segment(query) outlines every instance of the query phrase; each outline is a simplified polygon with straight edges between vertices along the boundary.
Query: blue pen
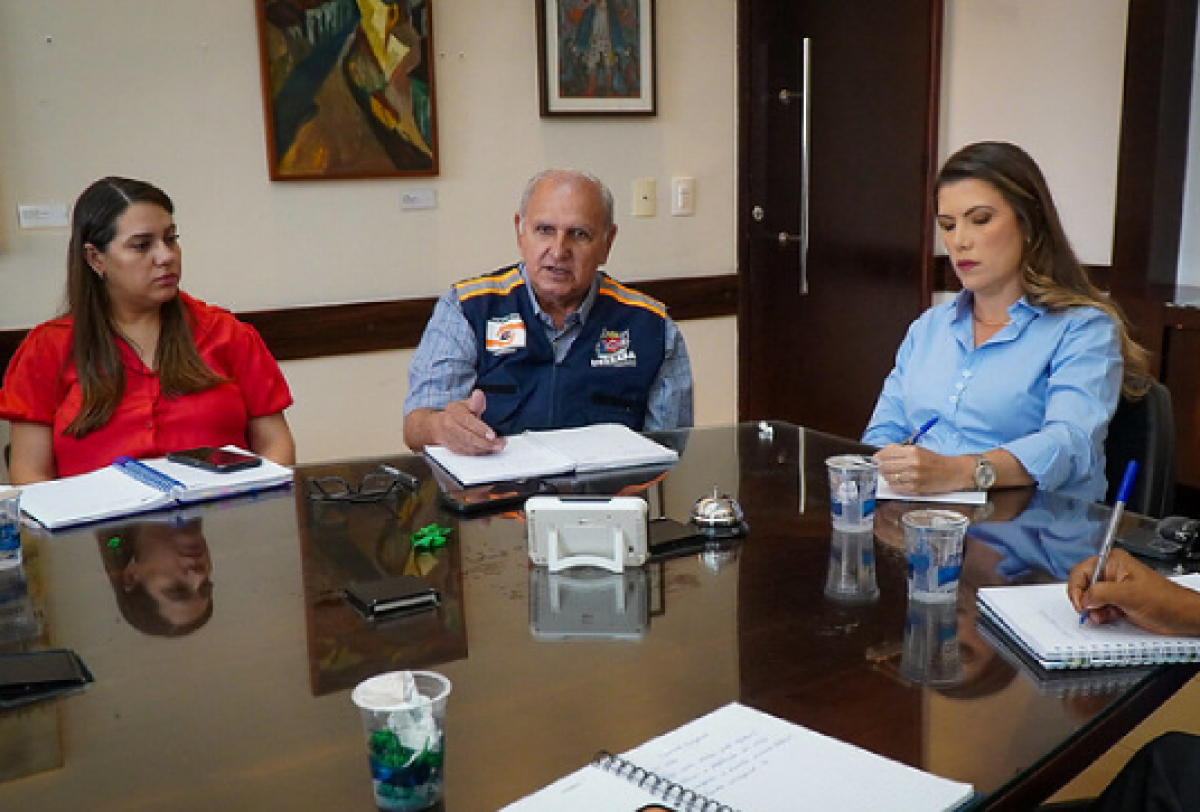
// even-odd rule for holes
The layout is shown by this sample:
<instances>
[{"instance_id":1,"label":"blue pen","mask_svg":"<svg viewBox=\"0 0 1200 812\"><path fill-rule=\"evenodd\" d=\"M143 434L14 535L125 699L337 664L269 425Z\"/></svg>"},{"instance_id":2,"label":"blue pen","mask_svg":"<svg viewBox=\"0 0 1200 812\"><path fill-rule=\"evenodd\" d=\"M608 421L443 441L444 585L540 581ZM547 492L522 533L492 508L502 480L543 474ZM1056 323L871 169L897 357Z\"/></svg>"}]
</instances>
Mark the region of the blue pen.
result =
<instances>
[{"instance_id":1,"label":"blue pen","mask_svg":"<svg viewBox=\"0 0 1200 812\"><path fill-rule=\"evenodd\" d=\"M915 445L940 419L936 416L927 421L907 439L901 445Z\"/></svg>"},{"instance_id":2,"label":"blue pen","mask_svg":"<svg viewBox=\"0 0 1200 812\"><path fill-rule=\"evenodd\" d=\"M119 468L143 484L149 485L165 492L169 492L173 489L186 490L186 486L181 482L137 460L127 456L120 456L114 460L113 465Z\"/></svg>"},{"instance_id":3,"label":"blue pen","mask_svg":"<svg viewBox=\"0 0 1200 812\"><path fill-rule=\"evenodd\" d=\"M1121 484L1098 556L1088 588L1102 579L1106 563L1112 549L1124 508L1129 496L1137 473L1138 463L1131 460L1128 464ZM1080 613L1080 626L1086 622L1089 610L1085 609Z\"/></svg>"}]
</instances>

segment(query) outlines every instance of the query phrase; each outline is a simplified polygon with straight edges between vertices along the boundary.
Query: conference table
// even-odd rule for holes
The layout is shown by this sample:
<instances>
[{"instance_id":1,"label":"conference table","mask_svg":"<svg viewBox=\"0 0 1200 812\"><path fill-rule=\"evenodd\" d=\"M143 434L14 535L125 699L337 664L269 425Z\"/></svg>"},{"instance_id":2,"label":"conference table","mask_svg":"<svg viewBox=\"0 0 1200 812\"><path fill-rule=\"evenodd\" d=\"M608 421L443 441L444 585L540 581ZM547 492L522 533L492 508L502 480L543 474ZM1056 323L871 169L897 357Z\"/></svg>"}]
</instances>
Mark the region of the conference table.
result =
<instances>
[{"instance_id":1,"label":"conference table","mask_svg":"<svg viewBox=\"0 0 1200 812\"><path fill-rule=\"evenodd\" d=\"M907 602L900 516L917 503L880 502L873 539L832 531L826 457L865 450L856 442L773 421L654 434L681 454L670 469L634 469L558 482L560 492L642 496L653 518L687 523L698 500L716 493L738 499L749 531L742 538L697 539L624 574L531 567L520 510L463 516L441 505L438 479L422 456L404 455L300 465L289 488L53 534L26 528L22 618L0 605L0 651L60 647L76 650L96 678L82 693L0 712L0 810L366 810L374 807L363 732L349 690L366 677L392 670L432 669L450 678L444 811L496 810L583 766L599 749L621 752L734 700L910 765L975 787L971 809L1027 809L1049 796L1186 683L1198 669L1193 664L1077 674L1058 680L1034 672L977 623L974 594L980 586L1057 580L1098 546L1109 509L1029 489L992 492L987 504L959 507L972 519L957 602L934 610ZM442 593L438 609L369 623L346 604L342 592L349 583L408 573L420 576ZM392 465L420 481L373 501L318 501L309 482L339 475L352 485L383 470ZM827 579L851 554L872 564L877 594L826 596ZM931 661L956 658L957 674L932 680ZM1150 521L1127 515L1124 530Z\"/></svg>"}]
</instances>

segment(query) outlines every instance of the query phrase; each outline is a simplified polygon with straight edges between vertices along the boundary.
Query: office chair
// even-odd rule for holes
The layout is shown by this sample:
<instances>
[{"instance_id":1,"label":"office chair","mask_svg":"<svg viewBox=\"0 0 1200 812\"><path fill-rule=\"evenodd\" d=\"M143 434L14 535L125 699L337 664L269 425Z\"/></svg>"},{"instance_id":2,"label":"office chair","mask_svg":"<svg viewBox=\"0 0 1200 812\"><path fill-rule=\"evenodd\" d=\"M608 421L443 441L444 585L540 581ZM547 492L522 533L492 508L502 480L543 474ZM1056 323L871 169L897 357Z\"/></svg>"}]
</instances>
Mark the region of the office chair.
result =
<instances>
[{"instance_id":1,"label":"office chair","mask_svg":"<svg viewBox=\"0 0 1200 812\"><path fill-rule=\"evenodd\" d=\"M1113 504L1129 460L1138 460L1139 468L1127 505L1127 509L1158 519L1170 514L1173 506L1175 482L1175 449L1176 439L1171 397L1167 386L1152 379L1148 393L1137 402L1122 397L1110 425L1105 445L1108 488L1106 503Z\"/></svg>"}]
</instances>

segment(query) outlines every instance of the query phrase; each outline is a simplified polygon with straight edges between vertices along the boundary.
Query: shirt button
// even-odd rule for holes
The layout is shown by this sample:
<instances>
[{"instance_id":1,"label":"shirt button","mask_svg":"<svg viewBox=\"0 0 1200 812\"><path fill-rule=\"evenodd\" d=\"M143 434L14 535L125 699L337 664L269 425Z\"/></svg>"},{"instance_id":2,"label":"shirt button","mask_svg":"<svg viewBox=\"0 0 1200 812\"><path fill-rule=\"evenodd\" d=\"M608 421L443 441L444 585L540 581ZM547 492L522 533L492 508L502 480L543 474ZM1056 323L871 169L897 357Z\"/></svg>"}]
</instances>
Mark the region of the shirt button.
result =
<instances>
[{"instance_id":1,"label":"shirt button","mask_svg":"<svg viewBox=\"0 0 1200 812\"><path fill-rule=\"evenodd\" d=\"M972 371L968 369L963 371L963 377L968 379L972 377L973 373Z\"/></svg>"},{"instance_id":2,"label":"shirt button","mask_svg":"<svg viewBox=\"0 0 1200 812\"><path fill-rule=\"evenodd\" d=\"M960 381L956 384L955 388L957 391L961 391L965 387L964 383Z\"/></svg>"},{"instance_id":3,"label":"shirt button","mask_svg":"<svg viewBox=\"0 0 1200 812\"><path fill-rule=\"evenodd\" d=\"M954 395L949 397L949 402L952 404L956 404L958 400L958 396Z\"/></svg>"}]
</instances>

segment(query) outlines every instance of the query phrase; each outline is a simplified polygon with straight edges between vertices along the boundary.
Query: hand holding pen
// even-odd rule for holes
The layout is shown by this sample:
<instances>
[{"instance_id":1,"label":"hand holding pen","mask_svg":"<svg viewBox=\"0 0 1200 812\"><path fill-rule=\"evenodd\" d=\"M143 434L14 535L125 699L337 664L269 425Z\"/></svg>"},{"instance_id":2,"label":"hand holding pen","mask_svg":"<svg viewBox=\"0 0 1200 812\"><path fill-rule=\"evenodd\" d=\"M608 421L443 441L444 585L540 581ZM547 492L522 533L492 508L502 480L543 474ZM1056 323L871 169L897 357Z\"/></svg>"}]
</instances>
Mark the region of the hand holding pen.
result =
<instances>
[{"instance_id":1,"label":"hand holding pen","mask_svg":"<svg viewBox=\"0 0 1200 812\"><path fill-rule=\"evenodd\" d=\"M901 443L906 446L916 445L923 436L938 422L939 418L935 416L926 421L923 425Z\"/></svg>"},{"instance_id":2,"label":"hand holding pen","mask_svg":"<svg viewBox=\"0 0 1200 812\"><path fill-rule=\"evenodd\" d=\"M1138 463L1131 460L1128 464L1107 526L1105 534L1088 587L1100 581L1103 576L1108 558L1111 553L1126 503L1128 499L1137 473ZM1080 626L1086 622L1090 610L1085 609L1080 612Z\"/></svg>"}]
</instances>

